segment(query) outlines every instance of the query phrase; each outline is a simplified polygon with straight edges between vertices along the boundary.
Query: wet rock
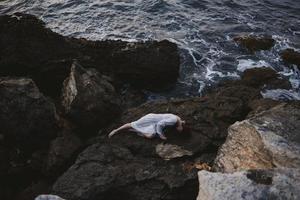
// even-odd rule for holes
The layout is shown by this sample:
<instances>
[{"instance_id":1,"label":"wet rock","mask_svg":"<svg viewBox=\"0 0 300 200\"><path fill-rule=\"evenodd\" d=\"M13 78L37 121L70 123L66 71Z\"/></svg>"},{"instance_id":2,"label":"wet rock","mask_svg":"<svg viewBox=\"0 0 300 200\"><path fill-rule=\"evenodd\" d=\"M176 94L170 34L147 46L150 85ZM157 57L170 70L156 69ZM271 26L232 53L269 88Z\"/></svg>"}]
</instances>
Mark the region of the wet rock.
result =
<instances>
[{"instance_id":1,"label":"wet rock","mask_svg":"<svg viewBox=\"0 0 300 200\"><path fill-rule=\"evenodd\" d=\"M62 104L67 115L75 124L84 129L87 134L90 130L100 128L110 122L117 117L121 110L120 107L121 102L108 78L99 74L96 70L92 69L86 69L82 68L79 64L75 62L71 67L71 71L69 76L64 82L62 97Z\"/></svg>"},{"instance_id":2,"label":"wet rock","mask_svg":"<svg viewBox=\"0 0 300 200\"><path fill-rule=\"evenodd\" d=\"M114 61L114 72L120 79L130 83L140 88L145 88L149 89L153 88L160 89L166 86L170 86L170 83L175 83L179 74L179 65L180 63L177 51L173 51L177 48L176 44L173 44L166 40L164 40L159 43L154 43L151 49L146 43L134 44L127 44L126 47L117 50L113 53L112 58ZM138 70L137 68L131 66L139 66ZM157 79L161 81L153 81ZM153 68L155 67L155 73Z\"/></svg>"},{"instance_id":3,"label":"wet rock","mask_svg":"<svg viewBox=\"0 0 300 200\"><path fill-rule=\"evenodd\" d=\"M246 169L265 169L279 167L285 167L300 168L300 160L299 156L300 150L300 134L299 130L300 126L300 106L299 102L294 102L296 103L281 104L271 109L256 115L249 119L233 124L228 130L228 136L225 142L219 151L214 166L215 170L223 172L231 172Z\"/></svg>"},{"instance_id":4,"label":"wet rock","mask_svg":"<svg viewBox=\"0 0 300 200\"><path fill-rule=\"evenodd\" d=\"M54 104L52 103L40 93L34 82L30 79L24 78L10 78L0 78L0 120L1 127L0 132L3 136L6 144L13 144L22 149L22 150L31 151L47 145L51 139L56 136L57 127L56 112Z\"/></svg>"},{"instance_id":5,"label":"wet rock","mask_svg":"<svg viewBox=\"0 0 300 200\"><path fill-rule=\"evenodd\" d=\"M68 168L71 164L72 158L74 159L74 157L80 149L82 145L82 143L79 138L74 135L65 135L67 136L58 137L50 143L50 144L47 161L46 166L46 173L51 176L51 177L56 176Z\"/></svg>"},{"instance_id":6,"label":"wet rock","mask_svg":"<svg viewBox=\"0 0 300 200\"><path fill-rule=\"evenodd\" d=\"M182 167L179 163L169 163L160 159L156 159L152 157L137 157L133 155L129 149L111 144L96 144L87 148L84 152L80 154L73 166L57 180L53 187L53 193L70 200L77 199L79 200L84 199L117 199L121 197L127 199L185 199L191 197L181 198L173 193L177 190L189 189L189 181L194 180L196 174L195 170L188 172L184 171ZM195 193L188 194L193 198L197 197Z\"/></svg>"},{"instance_id":7,"label":"wet rock","mask_svg":"<svg viewBox=\"0 0 300 200\"><path fill-rule=\"evenodd\" d=\"M163 87L175 82L178 76L179 66L179 58L177 46L174 44L165 40L160 42L154 41L132 43L120 41L90 41L83 39L79 39L64 37L46 28L44 23L32 15L18 13L12 16L4 15L0 17L0 42L1 46L0 53L0 76L28 76L33 79L44 94L56 97L60 95L62 83L69 73L69 67L72 63L73 59L77 59L84 67L91 68L95 68L100 72L105 74L114 76L117 81L121 86L124 83L131 83L136 86L159 90Z\"/></svg>"},{"instance_id":8,"label":"wet rock","mask_svg":"<svg viewBox=\"0 0 300 200\"><path fill-rule=\"evenodd\" d=\"M271 68L268 68L265 67L261 68L256 68L248 69L242 74L241 78L243 83L249 86L257 88L266 89L272 89L276 88L289 89L291 88L290 82L288 80L281 77L279 75L276 71Z\"/></svg>"},{"instance_id":9,"label":"wet rock","mask_svg":"<svg viewBox=\"0 0 300 200\"><path fill-rule=\"evenodd\" d=\"M233 40L253 53L256 51L263 50L267 50L271 49L274 45L275 44L275 40L271 37L267 36L257 37L259 36L237 36L239 37L235 37Z\"/></svg>"},{"instance_id":10,"label":"wet rock","mask_svg":"<svg viewBox=\"0 0 300 200\"><path fill-rule=\"evenodd\" d=\"M300 193L298 188L300 187L300 170L291 168L282 168L284 169L262 170L255 170L236 172L231 174L229 173L214 173L205 171L201 171L198 173L199 179L199 193L197 199L198 200L230 199L234 200L245 199L291 199L295 200L300 198Z\"/></svg>"},{"instance_id":11,"label":"wet rock","mask_svg":"<svg viewBox=\"0 0 300 200\"><path fill-rule=\"evenodd\" d=\"M288 49L284 50L281 54L281 57L283 61L290 64L294 64L298 66L299 69L300 67L300 52L298 52L293 49Z\"/></svg>"}]
</instances>

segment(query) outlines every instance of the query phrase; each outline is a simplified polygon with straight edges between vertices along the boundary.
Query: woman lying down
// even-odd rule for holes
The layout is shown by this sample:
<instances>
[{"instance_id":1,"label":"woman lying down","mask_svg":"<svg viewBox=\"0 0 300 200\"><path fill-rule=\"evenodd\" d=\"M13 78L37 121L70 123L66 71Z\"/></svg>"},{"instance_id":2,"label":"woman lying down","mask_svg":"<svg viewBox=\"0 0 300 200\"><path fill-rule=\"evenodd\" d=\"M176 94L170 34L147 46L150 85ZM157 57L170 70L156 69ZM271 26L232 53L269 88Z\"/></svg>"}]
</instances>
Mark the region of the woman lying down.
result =
<instances>
[{"instance_id":1,"label":"woman lying down","mask_svg":"<svg viewBox=\"0 0 300 200\"><path fill-rule=\"evenodd\" d=\"M111 137L116 134L120 132L120 131L127 130L135 132L139 135L147 138L151 138L158 137L164 140L166 140L167 139L163 132L164 128L168 126L175 126L178 132L182 132L184 128L185 123L186 122L179 117L179 116L172 114L168 113L162 114L157 114L151 113L144 116L136 121L122 125L122 126L110 132L108 136Z\"/></svg>"}]
</instances>

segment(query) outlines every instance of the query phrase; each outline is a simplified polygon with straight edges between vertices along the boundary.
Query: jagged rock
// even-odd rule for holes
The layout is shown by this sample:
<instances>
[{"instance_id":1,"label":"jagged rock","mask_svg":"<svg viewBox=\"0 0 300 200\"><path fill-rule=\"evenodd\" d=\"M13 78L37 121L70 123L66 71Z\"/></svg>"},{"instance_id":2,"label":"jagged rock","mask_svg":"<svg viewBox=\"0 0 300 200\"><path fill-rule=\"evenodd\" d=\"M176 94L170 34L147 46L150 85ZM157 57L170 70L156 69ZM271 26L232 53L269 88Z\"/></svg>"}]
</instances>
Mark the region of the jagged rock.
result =
<instances>
[{"instance_id":1,"label":"jagged rock","mask_svg":"<svg viewBox=\"0 0 300 200\"><path fill-rule=\"evenodd\" d=\"M182 119L186 120L189 132L185 134L176 133L172 128L166 131L167 140L169 144L176 145L195 154L203 151L211 146L218 145L224 141L227 135L227 130L228 126L238 120L244 119L249 112L248 103L251 100L260 97L259 91L249 87L239 85L235 86L221 88L215 93L203 98L194 98L179 100L148 102L139 107L130 109L123 114L118 124L113 127L114 128L122 124L134 121L143 116L149 113L173 113L179 115ZM156 154L155 151L156 146L159 142L159 140L155 140L149 144L145 145L144 143L136 139L140 137L130 131L130 133L125 131L125 132L115 136L111 140L121 145L126 145L127 148L133 149L143 154L151 155Z\"/></svg>"},{"instance_id":2,"label":"jagged rock","mask_svg":"<svg viewBox=\"0 0 300 200\"><path fill-rule=\"evenodd\" d=\"M271 37L266 36L262 37L254 36L238 36L233 39L233 40L238 43L242 46L249 50L249 51L253 53L256 51L263 50L267 50L271 49L274 45L275 44L275 40Z\"/></svg>"},{"instance_id":3,"label":"jagged rock","mask_svg":"<svg viewBox=\"0 0 300 200\"><path fill-rule=\"evenodd\" d=\"M68 168L71 164L70 162L71 160L78 151L82 145L82 143L79 138L74 135L65 135L67 136L58 137L50 143L50 144L47 161L46 166L46 173L52 176L54 176L62 172Z\"/></svg>"},{"instance_id":4,"label":"jagged rock","mask_svg":"<svg viewBox=\"0 0 300 200\"><path fill-rule=\"evenodd\" d=\"M300 186L300 169L284 168L285 169L261 170L254 170L231 173L214 173L205 171L201 171L198 173L199 179L199 191L198 195L197 200L206 200L229 199L233 200L248 199L287 199L296 200L300 198L300 194L299 190Z\"/></svg>"},{"instance_id":5,"label":"jagged rock","mask_svg":"<svg viewBox=\"0 0 300 200\"><path fill-rule=\"evenodd\" d=\"M114 88L107 78L105 76L101 76L96 70L92 69L86 69L82 68L79 64L73 63L69 77L64 81L63 91L62 98L62 104L64 108L65 112L70 119L74 121L76 125L82 126L84 129L89 130L95 128L100 128L115 119L120 112L120 100L116 93ZM86 134L89 131L85 131Z\"/></svg>"},{"instance_id":6,"label":"jagged rock","mask_svg":"<svg viewBox=\"0 0 300 200\"><path fill-rule=\"evenodd\" d=\"M291 88L290 82L288 80L281 77L279 75L276 71L271 68L267 68L266 67L262 68L254 68L248 69L242 74L241 78L243 83L249 86L257 88L266 89L272 89L276 88L289 89Z\"/></svg>"},{"instance_id":7,"label":"jagged rock","mask_svg":"<svg viewBox=\"0 0 300 200\"><path fill-rule=\"evenodd\" d=\"M281 57L283 61L290 64L294 64L298 66L299 69L300 67L300 52L298 52L293 49L288 49L284 50L281 54Z\"/></svg>"},{"instance_id":8,"label":"jagged rock","mask_svg":"<svg viewBox=\"0 0 300 200\"><path fill-rule=\"evenodd\" d=\"M156 145L156 153L161 157L166 160L169 160L175 158L179 158L185 156L191 156L194 154L190 151L186 150L179 146L175 145L167 144L161 144L163 143Z\"/></svg>"},{"instance_id":9,"label":"jagged rock","mask_svg":"<svg viewBox=\"0 0 300 200\"><path fill-rule=\"evenodd\" d=\"M63 198L70 199L117 199L121 196L128 199L195 199L197 194L197 180L195 174L195 168L187 170L184 166L190 156L183 157L169 161L165 161L157 154L157 146L162 142L158 139L149 140L138 136L135 133L129 132L119 134L107 140L107 135L81 153L74 165L57 180L53 187L53 192ZM233 85L230 87L225 87L205 98L193 98L181 100L175 100L154 102L150 102L136 108L130 109L121 116L120 124L133 121L147 113L156 112L171 112L179 115L186 120L190 127L191 131L187 134L180 134L176 133L171 129L166 132L168 139L165 145L170 146L174 145L189 152L188 154L199 155L203 152L208 155L216 155L210 152L216 152L219 144L225 139L227 127L234 122L245 117L249 111L247 105L253 99L260 97L259 90L245 86L239 85ZM103 134L108 132L102 130Z\"/></svg>"},{"instance_id":10,"label":"jagged rock","mask_svg":"<svg viewBox=\"0 0 300 200\"><path fill-rule=\"evenodd\" d=\"M47 145L51 139L56 136L57 126L56 112L54 104L52 103L41 94L35 84L31 79L23 78L10 78L0 78L0 120L1 127L0 132L3 136L6 144L16 144L17 147L22 148L22 150L31 151Z\"/></svg>"},{"instance_id":11,"label":"jagged rock","mask_svg":"<svg viewBox=\"0 0 300 200\"><path fill-rule=\"evenodd\" d=\"M227 128L234 122L245 119L251 109L251 102L261 98L260 89L241 80L225 84L209 94L205 97L148 102L138 107L129 109L123 113L118 123L107 129L102 129L92 145L79 155L74 165L69 168L56 182L53 187L53 192L63 198L84 200L95 199L119 199L120 197L128 199L196 199L198 188L195 172L198 165L193 163L211 162L214 158L218 148L224 141L227 135ZM165 113L167 112L177 114L187 121L190 131L184 134L177 133L171 128L166 131L167 141L163 145L167 147L177 147L184 152L181 157L167 161L160 157L157 151L162 149L157 147L162 143L158 138L149 140L139 136L132 132L122 132L108 139L107 135L110 130L122 124L133 121L149 113ZM191 155L184 156L187 150Z\"/></svg>"},{"instance_id":12,"label":"jagged rock","mask_svg":"<svg viewBox=\"0 0 300 200\"><path fill-rule=\"evenodd\" d=\"M246 169L262 169L280 167L300 167L300 160L299 156L300 152L300 106L299 102L294 102L296 103L281 104L271 109L256 115L251 118L241 122L237 122L231 126L228 131L228 136L226 141L220 149L214 165L215 170L223 172L231 172Z\"/></svg>"},{"instance_id":13,"label":"jagged rock","mask_svg":"<svg viewBox=\"0 0 300 200\"><path fill-rule=\"evenodd\" d=\"M87 200L98 199L118 199L121 197L125 199L177 199L196 198L195 191L184 197L176 194L177 190L189 189L189 182L195 180L196 170L184 171L183 167L178 163L169 163L160 159L148 157L136 157L129 149L114 145L108 144L96 144L89 147L83 152L79 156L73 166L57 180L53 187L53 193L69 200L79 200L83 199Z\"/></svg>"},{"instance_id":14,"label":"jagged rock","mask_svg":"<svg viewBox=\"0 0 300 200\"><path fill-rule=\"evenodd\" d=\"M0 76L28 76L33 79L44 94L50 95L56 97L60 95L61 87L63 81L68 75L69 71L69 67L72 63L73 59L77 59L84 67L91 68L95 68L102 73L115 76L115 80L121 81L121 84L130 82L136 86L159 90L165 86L174 83L177 79L179 71L179 56L177 47L175 44L165 40L160 42L154 41L132 43L120 41L90 41L83 39L79 39L64 37L48 29L42 21L31 15L18 13L13 16L4 15L0 17L0 42L1 46L0 51L1 58L0 63Z\"/></svg>"}]
</instances>

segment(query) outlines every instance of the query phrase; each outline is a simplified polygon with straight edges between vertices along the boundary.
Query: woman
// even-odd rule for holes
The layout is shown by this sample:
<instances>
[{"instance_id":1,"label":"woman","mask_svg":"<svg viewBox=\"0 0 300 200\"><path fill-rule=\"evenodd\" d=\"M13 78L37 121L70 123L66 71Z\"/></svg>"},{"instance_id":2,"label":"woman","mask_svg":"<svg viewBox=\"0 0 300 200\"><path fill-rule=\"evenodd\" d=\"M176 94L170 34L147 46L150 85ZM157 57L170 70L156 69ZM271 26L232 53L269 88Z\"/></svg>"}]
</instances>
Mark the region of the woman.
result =
<instances>
[{"instance_id":1,"label":"woman","mask_svg":"<svg viewBox=\"0 0 300 200\"><path fill-rule=\"evenodd\" d=\"M138 135L148 138L152 138L156 136L157 136L162 139L165 140L167 139L163 132L164 128L168 126L175 126L178 132L182 132L185 121L180 118L179 116L172 114L168 113L164 114L157 114L151 113L144 116L138 120L130 123L125 124L122 126L110 132L108 136L111 137L116 134L122 130L128 130L133 131L138 133Z\"/></svg>"}]
</instances>

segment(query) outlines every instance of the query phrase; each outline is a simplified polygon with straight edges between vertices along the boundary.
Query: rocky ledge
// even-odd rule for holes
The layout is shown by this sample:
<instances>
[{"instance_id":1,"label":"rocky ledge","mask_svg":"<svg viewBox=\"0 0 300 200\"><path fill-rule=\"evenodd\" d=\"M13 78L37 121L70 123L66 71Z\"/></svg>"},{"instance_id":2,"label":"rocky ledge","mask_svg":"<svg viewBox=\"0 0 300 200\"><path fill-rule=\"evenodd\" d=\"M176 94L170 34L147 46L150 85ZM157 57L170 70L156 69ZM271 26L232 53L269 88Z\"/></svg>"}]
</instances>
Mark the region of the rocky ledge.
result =
<instances>
[{"instance_id":1,"label":"rocky ledge","mask_svg":"<svg viewBox=\"0 0 300 200\"><path fill-rule=\"evenodd\" d=\"M142 89L163 89L157 86L169 86L177 80L179 67L179 58L176 44L166 41L155 41L130 43L121 41L93 41L64 37L44 27L44 23L30 15L18 14L13 16L0 16L0 107L1 111L0 116L0 200L21 200L34 199L38 194L51 193L69 200L115 199L166 199L170 200L191 199L203 199L216 199L229 195L232 199L255 198L248 193L256 190L259 197L271 197L298 198L296 190L299 177L299 133L299 102L284 103L262 98L261 89L290 89L290 83L270 68L257 68L246 70L240 80L228 81L222 83L202 97L145 102ZM130 132L123 132L108 140L107 135L112 129L120 125L137 119L150 112L157 113L169 112L177 114L187 121L187 132L180 134L171 129L165 130L168 140L164 142L156 138L149 140ZM202 171L212 169L218 173ZM124 91L123 87L127 84L131 85ZM237 179L242 180L239 185L235 184ZM286 196L281 196L281 191L286 191ZM272 192L275 188L280 192Z\"/></svg>"},{"instance_id":2,"label":"rocky ledge","mask_svg":"<svg viewBox=\"0 0 300 200\"><path fill-rule=\"evenodd\" d=\"M0 16L0 42L1 46L0 51L0 76L27 76L33 79L43 93L53 96L59 96L62 82L68 76L70 69L69 67L76 58L85 68L94 68L101 72L114 78L116 84L130 83L136 87L152 89L158 89L169 86L176 81L179 73L179 57L176 45L166 40L158 42L154 41L132 43L121 41L89 41L85 39L80 39L64 37L46 28L44 23L35 17L30 15L18 13L12 16Z\"/></svg>"}]
</instances>

